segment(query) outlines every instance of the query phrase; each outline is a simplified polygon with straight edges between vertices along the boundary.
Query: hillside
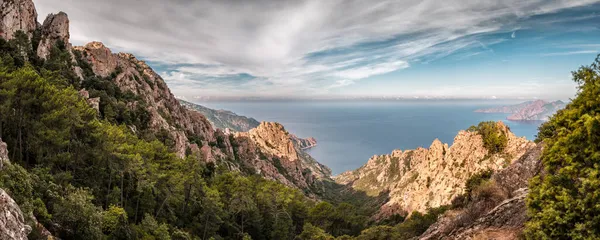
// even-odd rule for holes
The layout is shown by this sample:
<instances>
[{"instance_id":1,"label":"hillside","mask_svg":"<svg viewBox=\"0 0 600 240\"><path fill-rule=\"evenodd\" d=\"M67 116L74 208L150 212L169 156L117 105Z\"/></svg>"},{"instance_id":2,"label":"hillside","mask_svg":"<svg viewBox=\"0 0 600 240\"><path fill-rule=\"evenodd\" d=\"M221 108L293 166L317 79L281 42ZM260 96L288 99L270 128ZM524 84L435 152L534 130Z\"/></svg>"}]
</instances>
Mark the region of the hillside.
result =
<instances>
[{"instance_id":1,"label":"hillside","mask_svg":"<svg viewBox=\"0 0 600 240\"><path fill-rule=\"evenodd\" d=\"M579 87L578 97L543 123L535 143L515 136L503 122L483 122L458 133L451 146L436 139L428 148L396 150L389 154L372 157L363 167L332 178L330 170L302 150L316 145L316 139L300 139L275 122L261 122L229 112L211 110L206 113L176 99L163 79L145 62L128 53L114 53L100 41L72 47L69 30L70 21L66 13L50 14L43 23L37 23L37 11L32 0L0 0L0 239L203 239L260 240L497 239L599 239L600 193L600 109L600 58L572 74ZM481 112L511 112L519 121L543 118L565 103L536 101ZM247 131L221 130L216 124L234 126Z\"/></svg>"},{"instance_id":2,"label":"hillside","mask_svg":"<svg viewBox=\"0 0 600 240\"><path fill-rule=\"evenodd\" d=\"M562 101L558 100L557 101L549 102L542 100L538 100L534 101L529 101L514 105L498 107L494 108L482 109L478 109L473 112L482 113L503 113L512 114L507 117L507 120L516 121L546 121L554 114L559 110L565 107L566 104Z\"/></svg>"},{"instance_id":3,"label":"hillside","mask_svg":"<svg viewBox=\"0 0 600 240\"><path fill-rule=\"evenodd\" d=\"M253 118L238 115L230 111L224 110L217 110L208 108L201 105L196 104L188 102L183 100L178 100L182 105L186 107L197 111L204 115L213 126L215 128L225 129L229 129L236 132L245 132L251 129L259 126L260 122L259 122Z\"/></svg>"},{"instance_id":4,"label":"hillside","mask_svg":"<svg viewBox=\"0 0 600 240\"><path fill-rule=\"evenodd\" d=\"M464 193L464 183L473 175L488 170L499 170L509 166L529 150L533 148L535 144L522 138L517 138L503 122L497 123L490 123L494 130L494 134L505 136L505 146L499 152L494 152L486 147L482 134L476 131L460 131L450 147L436 139L428 149L422 148L411 150L396 150L388 155L374 156L363 166L356 170L343 173L335 177L336 183L349 185L356 190L365 191L370 195L376 196L383 192L388 192L390 199L381 209L380 218L396 214L406 215L415 211L424 212L428 209L450 204L453 198Z\"/></svg>"}]
</instances>

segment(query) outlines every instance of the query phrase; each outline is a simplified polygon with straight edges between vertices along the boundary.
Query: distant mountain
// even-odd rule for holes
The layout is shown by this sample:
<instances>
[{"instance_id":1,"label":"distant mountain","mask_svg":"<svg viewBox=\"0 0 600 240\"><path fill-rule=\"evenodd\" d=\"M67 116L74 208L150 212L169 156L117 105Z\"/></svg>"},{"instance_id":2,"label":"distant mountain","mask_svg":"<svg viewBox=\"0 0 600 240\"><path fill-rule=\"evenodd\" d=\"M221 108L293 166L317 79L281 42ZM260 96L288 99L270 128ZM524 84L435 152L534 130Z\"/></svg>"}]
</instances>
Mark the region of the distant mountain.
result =
<instances>
[{"instance_id":1,"label":"distant mountain","mask_svg":"<svg viewBox=\"0 0 600 240\"><path fill-rule=\"evenodd\" d=\"M207 118L214 128L225 129L235 132L247 132L259 126L260 122L253 118L239 115L233 112L225 110L216 110L183 100L179 100L180 103L187 108L199 112ZM293 134L289 134L293 144L301 150L308 149L317 146L317 141L315 138L311 137L304 139Z\"/></svg>"},{"instance_id":2,"label":"distant mountain","mask_svg":"<svg viewBox=\"0 0 600 240\"><path fill-rule=\"evenodd\" d=\"M546 121L555 113L566 106L566 103L560 100L552 102L548 102L543 100L538 100L534 101L529 101L514 105L505 106L493 108L483 109L478 109L473 112L486 113L507 113L512 114L506 118L507 120L518 121L533 121L537 120Z\"/></svg>"},{"instance_id":3,"label":"distant mountain","mask_svg":"<svg viewBox=\"0 0 600 240\"><path fill-rule=\"evenodd\" d=\"M196 104L188 102L183 100L179 100L180 104L186 107L197 111L203 114L215 128L225 129L227 128L236 132L244 132L248 131L253 128L258 127L260 123L256 119L238 115L230 111L224 110L217 110L208 108L201 105Z\"/></svg>"}]
</instances>

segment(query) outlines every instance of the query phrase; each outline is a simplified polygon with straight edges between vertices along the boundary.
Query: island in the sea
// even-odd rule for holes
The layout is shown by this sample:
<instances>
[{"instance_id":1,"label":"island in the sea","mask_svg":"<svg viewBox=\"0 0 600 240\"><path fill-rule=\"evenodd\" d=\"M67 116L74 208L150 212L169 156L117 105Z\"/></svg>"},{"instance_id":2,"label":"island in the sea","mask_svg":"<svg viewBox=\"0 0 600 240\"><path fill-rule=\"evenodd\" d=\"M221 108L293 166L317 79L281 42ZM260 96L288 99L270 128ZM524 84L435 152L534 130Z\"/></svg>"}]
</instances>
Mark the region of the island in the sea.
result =
<instances>
[{"instance_id":1,"label":"island in the sea","mask_svg":"<svg viewBox=\"0 0 600 240\"><path fill-rule=\"evenodd\" d=\"M566 103L560 100L550 102L542 100L537 100L533 101L529 101L514 105L504 106L494 108L480 109L475 110L474 112L483 113L502 113L511 114L505 119L513 121L546 121L555 113L566 106Z\"/></svg>"}]
</instances>

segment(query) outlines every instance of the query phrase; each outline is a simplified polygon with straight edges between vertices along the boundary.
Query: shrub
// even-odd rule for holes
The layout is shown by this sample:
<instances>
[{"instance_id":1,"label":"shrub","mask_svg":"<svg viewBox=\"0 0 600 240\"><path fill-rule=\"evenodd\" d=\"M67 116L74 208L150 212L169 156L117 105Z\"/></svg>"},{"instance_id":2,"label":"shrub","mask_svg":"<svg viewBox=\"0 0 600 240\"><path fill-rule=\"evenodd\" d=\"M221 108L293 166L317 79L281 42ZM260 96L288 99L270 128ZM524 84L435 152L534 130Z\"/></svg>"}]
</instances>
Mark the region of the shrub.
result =
<instances>
[{"instance_id":1,"label":"shrub","mask_svg":"<svg viewBox=\"0 0 600 240\"><path fill-rule=\"evenodd\" d=\"M600 54L592 65L583 67L573 73L573 79L578 85L578 94L566 108L556 114L540 128L538 140L546 143L541 158L546 173L531 180L530 185L530 192L527 199L528 214L531 218L526 225L525 234L528 239L600 239L599 217L600 213L600 182L599 178L600 146L600 94Z\"/></svg>"},{"instance_id":2,"label":"shrub","mask_svg":"<svg viewBox=\"0 0 600 240\"><path fill-rule=\"evenodd\" d=\"M481 135L483 140L484 146L491 154L498 153L503 151L507 145L508 140L505 132L501 131L498 127L497 123L492 121L488 121L486 122L482 122L477 125L479 126L471 126L468 131L476 132Z\"/></svg>"}]
</instances>

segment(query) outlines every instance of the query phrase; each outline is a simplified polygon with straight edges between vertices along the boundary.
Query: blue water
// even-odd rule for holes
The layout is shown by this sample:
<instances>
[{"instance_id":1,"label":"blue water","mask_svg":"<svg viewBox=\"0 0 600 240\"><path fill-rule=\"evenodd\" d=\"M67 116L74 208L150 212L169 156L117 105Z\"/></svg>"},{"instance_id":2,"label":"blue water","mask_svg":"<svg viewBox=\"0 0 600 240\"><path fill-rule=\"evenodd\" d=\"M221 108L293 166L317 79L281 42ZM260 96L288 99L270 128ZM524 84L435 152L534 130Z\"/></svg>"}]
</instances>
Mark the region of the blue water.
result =
<instances>
[{"instance_id":1,"label":"blue water","mask_svg":"<svg viewBox=\"0 0 600 240\"><path fill-rule=\"evenodd\" d=\"M283 124L288 131L302 137L315 137L319 145L306 151L317 160L330 167L335 174L361 167L372 155L389 153L395 149L413 149L417 147L428 147L436 137L445 143L451 144L458 131L483 121L506 119L507 114L492 114L474 113L474 109L512 104L519 102L458 100L448 101L422 100L420 101L308 101L304 102L292 101L275 102L271 101L227 102L199 102L197 103L212 108L229 110L241 115L252 117L260 121L275 121ZM513 122L504 120L517 136L523 136L530 140L534 139L540 122Z\"/></svg>"}]
</instances>

